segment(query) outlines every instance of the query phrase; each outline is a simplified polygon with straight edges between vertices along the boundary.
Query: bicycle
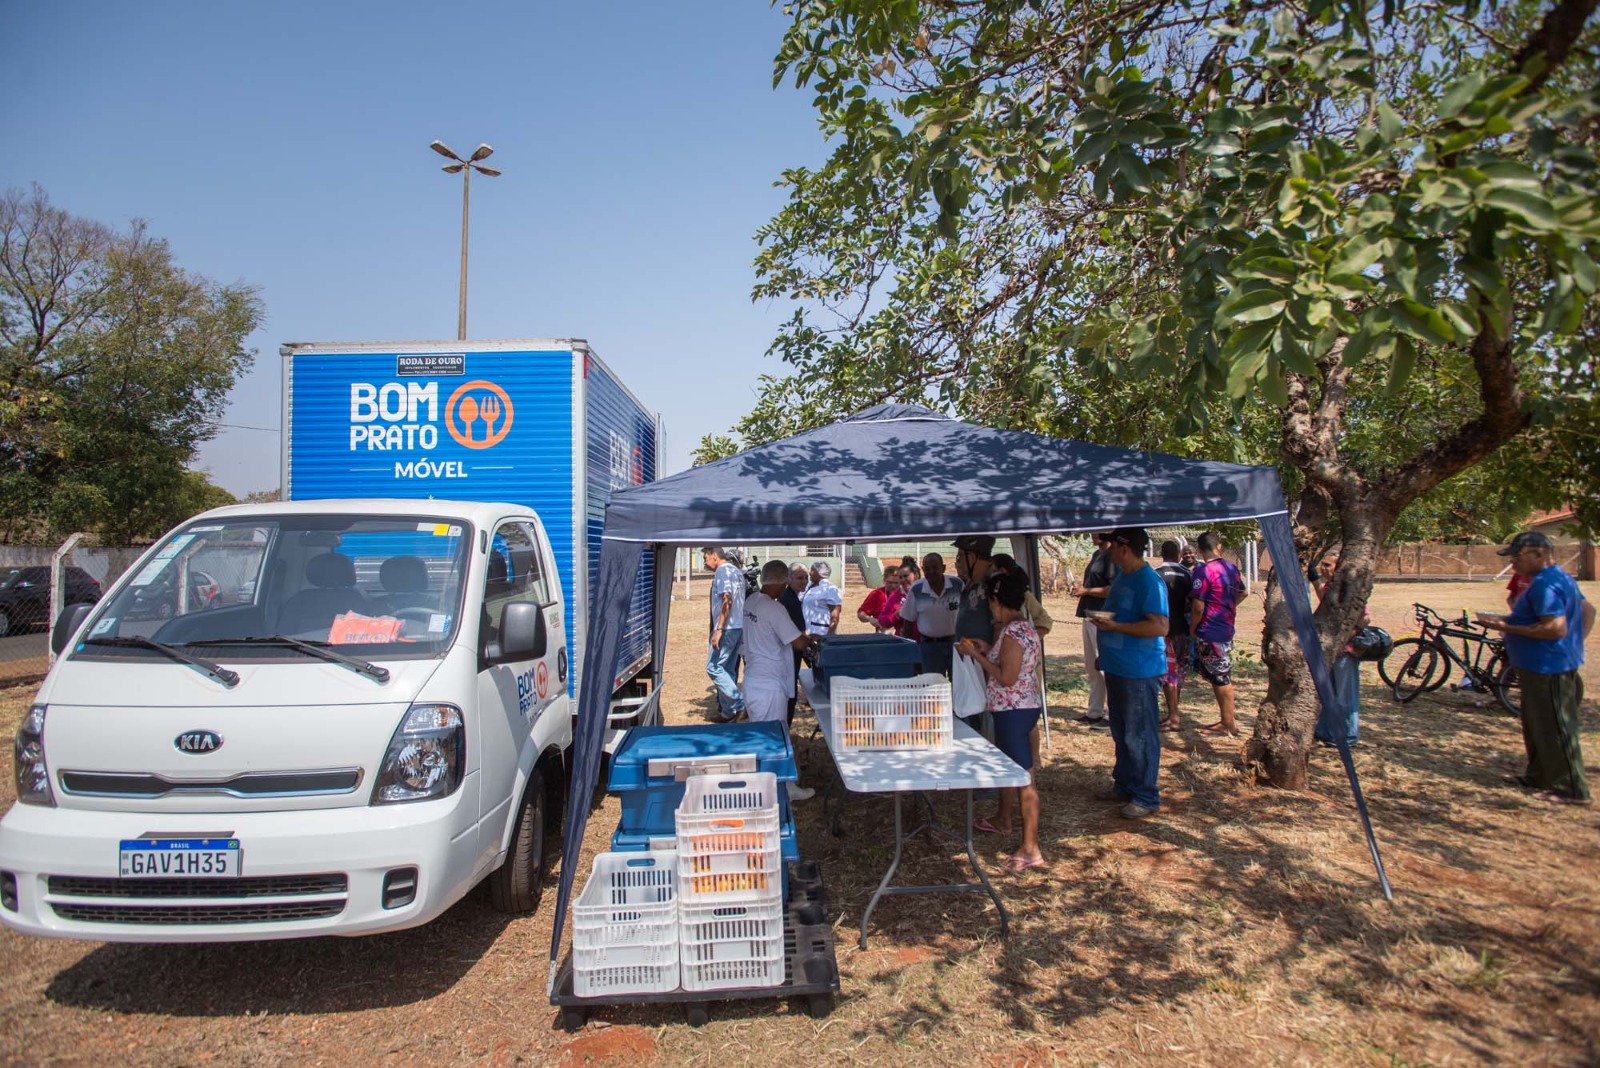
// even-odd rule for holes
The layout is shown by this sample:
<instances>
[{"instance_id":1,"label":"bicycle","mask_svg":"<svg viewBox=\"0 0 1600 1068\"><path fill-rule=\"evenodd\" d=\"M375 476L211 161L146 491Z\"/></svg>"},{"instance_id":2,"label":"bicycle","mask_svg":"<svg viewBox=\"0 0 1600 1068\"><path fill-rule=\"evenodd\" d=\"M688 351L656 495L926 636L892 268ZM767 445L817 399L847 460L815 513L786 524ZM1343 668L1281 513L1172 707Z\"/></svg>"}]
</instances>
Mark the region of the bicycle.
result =
<instances>
[{"instance_id":1,"label":"bicycle","mask_svg":"<svg viewBox=\"0 0 1600 1068\"><path fill-rule=\"evenodd\" d=\"M1448 619L1425 605L1413 603L1415 617L1421 626L1421 637L1398 640L1387 658L1379 663L1379 675L1400 703L1408 703L1420 694L1437 690L1453 675L1452 666L1461 669L1473 688L1491 695L1507 712L1520 716L1520 691L1515 670L1509 662L1503 640L1491 636L1485 627L1474 623L1466 612L1458 619ZM1391 664L1401 665L1391 675ZM1459 650L1451 645L1452 640L1459 643Z\"/></svg>"}]
</instances>

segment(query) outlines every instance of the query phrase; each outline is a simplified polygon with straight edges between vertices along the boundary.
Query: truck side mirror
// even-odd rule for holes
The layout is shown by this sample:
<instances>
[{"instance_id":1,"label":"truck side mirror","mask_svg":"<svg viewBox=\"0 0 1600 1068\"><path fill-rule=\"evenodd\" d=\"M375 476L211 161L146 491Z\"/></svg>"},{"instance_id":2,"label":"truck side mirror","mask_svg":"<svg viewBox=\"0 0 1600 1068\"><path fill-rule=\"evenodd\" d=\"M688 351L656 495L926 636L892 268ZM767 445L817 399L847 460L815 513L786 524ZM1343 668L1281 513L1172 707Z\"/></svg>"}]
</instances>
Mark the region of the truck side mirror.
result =
<instances>
[{"instance_id":1,"label":"truck side mirror","mask_svg":"<svg viewBox=\"0 0 1600 1068\"><path fill-rule=\"evenodd\" d=\"M518 661L543 657L547 651L548 633L542 606L531 602L513 602L506 605L503 612L500 629L500 659L504 661Z\"/></svg>"},{"instance_id":2,"label":"truck side mirror","mask_svg":"<svg viewBox=\"0 0 1600 1068\"><path fill-rule=\"evenodd\" d=\"M51 648L56 655L61 655L72 637L94 606L86 603L75 603L68 606L61 611L51 632L50 639Z\"/></svg>"}]
</instances>

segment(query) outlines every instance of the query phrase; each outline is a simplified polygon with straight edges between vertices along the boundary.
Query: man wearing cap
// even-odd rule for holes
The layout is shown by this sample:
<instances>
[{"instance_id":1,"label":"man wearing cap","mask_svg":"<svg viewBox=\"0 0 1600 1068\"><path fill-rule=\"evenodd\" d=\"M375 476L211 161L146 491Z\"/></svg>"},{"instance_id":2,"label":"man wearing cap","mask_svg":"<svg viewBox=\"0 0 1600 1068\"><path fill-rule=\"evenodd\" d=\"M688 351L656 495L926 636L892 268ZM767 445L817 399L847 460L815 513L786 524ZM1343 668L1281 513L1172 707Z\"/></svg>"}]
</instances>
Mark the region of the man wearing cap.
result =
<instances>
[{"instance_id":1,"label":"man wearing cap","mask_svg":"<svg viewBox=\"0 0 1600 1068\"><path fill-rule=\"evenodd\" d=\"M962 584L959 606L956 617L954 635L957 643L967 640L982 641L986 646L995 642L994 621L984 580L992 568L992 551L996 538L986 535L965 535L955 539L956 556L955 561L957 576ZM969 725L976 728L980 715L965 717Z\"/></svg>"},{"instance_id":2,"label":"man wearing cap","mask_svg":"<svg viewBox=\"0 0 1600 1068\"><path fill-rule=\"evenodd\" d=\"M1098 657L1105 676L1107 706L1115 751L1112 787L1099 798L1123 802L1122 817L1139 820L1153 814L1160 806L1158 779L1161 750L1159 733L1162 682L1166 673L1165 638L1170 624L1166 585L1143 558L1150 541L1144 528L1116 528L1107 536L1111 560L1121 571L1110 587L1105 603L1113 618L1089 617L1098 632Z\"/></svg>"},{"instance_id":3,"label":"man wearing cap","mask_svg":"<svg viewBox=\"0 0 1600 1068\"><path fill-rule=\"evenodd\" d=\"M952 644L963 585L960 579L946 576L942 555L930 551L923 559L924 577L913 582L900 608L900 617L917 625L920 660L924 671L950 675L953 651Z\"/></svg>"},{"instance_id":4,"label":"man wearing cap","mask_svg":"<svg viewBox=\"0 0 1600 1068\"><path fill-rule=\"evenodd\" d=\"M1553 547L1547 536L1538 532L1522 532L1498 555L1509 556L1516 571L1530 580L1508 616L1486 615L1480 618L1485 627L1503 632L1510 664L1517 669L1522 701L1522 725L1528 762L1525 774L1514 777L1521 785L1535 789L1534 797L1545 802L1589 805L1591 797L1585 776L1577 716L1583 694L1579 670L1584 662L1584 641L1594 624L1596 613L1571 577L1553 560Z\"/></svg>"}]
</instances>

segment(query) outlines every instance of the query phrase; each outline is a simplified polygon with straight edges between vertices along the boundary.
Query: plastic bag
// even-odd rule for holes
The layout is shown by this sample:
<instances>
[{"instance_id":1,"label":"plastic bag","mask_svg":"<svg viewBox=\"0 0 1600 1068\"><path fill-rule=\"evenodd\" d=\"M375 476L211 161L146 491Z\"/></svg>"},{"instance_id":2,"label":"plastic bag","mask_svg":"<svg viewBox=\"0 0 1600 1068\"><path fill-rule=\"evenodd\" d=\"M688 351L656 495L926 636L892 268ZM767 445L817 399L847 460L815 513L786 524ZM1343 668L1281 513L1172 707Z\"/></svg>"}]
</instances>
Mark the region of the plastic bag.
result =
<instances>
[{"instance_id":1,"label":"plastic bag","mask_svg":"<svg viewBox=\"0 0 1600 1068\"><path fill-rule=\"evenodd\" d=\"M953 658L951 675L953 712L956 717L974 716L985 711L987 702L985 674L974 658L957 653Z\"/></svg>"}]
</instances>

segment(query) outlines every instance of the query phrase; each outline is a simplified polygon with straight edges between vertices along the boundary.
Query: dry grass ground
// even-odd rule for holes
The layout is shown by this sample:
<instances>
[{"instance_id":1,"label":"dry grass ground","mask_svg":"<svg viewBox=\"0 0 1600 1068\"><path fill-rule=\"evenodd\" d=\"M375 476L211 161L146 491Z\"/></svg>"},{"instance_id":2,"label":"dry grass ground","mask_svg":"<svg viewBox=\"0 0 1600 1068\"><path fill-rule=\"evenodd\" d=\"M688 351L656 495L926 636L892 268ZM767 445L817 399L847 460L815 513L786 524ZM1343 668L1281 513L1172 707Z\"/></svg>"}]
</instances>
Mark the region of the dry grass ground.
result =
<instances>
[{"instance_id":1,"label":"dry grass ground","mask_svg":"<svg viewBox=\"0 0 1600 1068\"><path fill-rule=\"evenodd\" d=\"M1070 722L1084 700L1076 626L1066 625L1048 643L1055 735L1039 775L1048 871L995 876L1014 918L1011 938L1001 942L993 906L977 895L888 899L875 914L868 951L857 951L851 935L888 856L892 810L882 798L852 798L841 839L829 835L814 804L798 806L802 853L823 862L839 927L843 993L832 1017L815 1022L782 1002L726 1004L704 1029L690 1029L669 1009L608 1010L578 1036L561 1033L543 995L551 909L507 923L474 895L428 928L377 938L202 947L118 946L0 936L0 1059L10 1063L85 1064L837 1063L1283 1065L1593 1064L1600 1060L1600 811L1543 806L1499 781L1521 759L1516 722L1471 696L1446 693L1395 706L1367 668L1359 767L1396 895L1391 905L1380 898L1341 768L1319 749L1309 792L1294 796L1254 786L1236 769L1236 744L1195 734L1191 725L1215 719L1209 693L1185 690L1186 731L1168 737L1163 772L1166 804L1158 818L1132 825L1088 797L1107 780L1111 740ZM672 723L703 718L708 690L701 670L704 602L676 606L664 703ZM1500 593L1488 584L1380 585L1373 616L1399 637L1410 633L1409 602L1418 598L1445 609L1495 607ZM1244 611L1240 682L1243 725L1265 684L1252 650L1260 609L1253 599ZM925 845L910 856L909 878L955 877L952 852ZM1600 717L1591 699L1583 719L1591 778L1600 759ZM827 768L827 752L802 729L796 742L812 780ZM10 733L32 693L0 692L0 730ZM609 801L591 819L588 850L601 849L618 813ZM1600 695L1600 640L1590 639L1589 692ZM992 839L979 843L991 865L1011 844Z\"/></svg>"}]
</instances>

